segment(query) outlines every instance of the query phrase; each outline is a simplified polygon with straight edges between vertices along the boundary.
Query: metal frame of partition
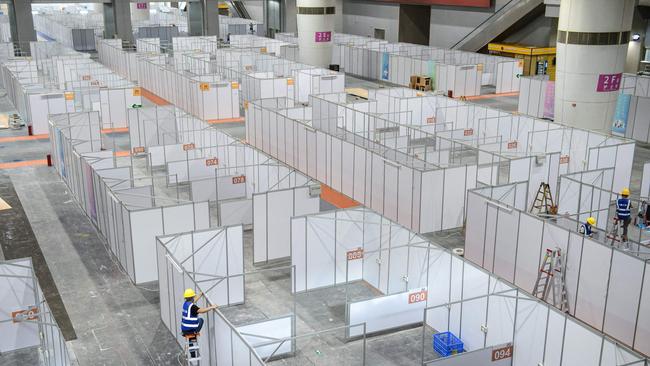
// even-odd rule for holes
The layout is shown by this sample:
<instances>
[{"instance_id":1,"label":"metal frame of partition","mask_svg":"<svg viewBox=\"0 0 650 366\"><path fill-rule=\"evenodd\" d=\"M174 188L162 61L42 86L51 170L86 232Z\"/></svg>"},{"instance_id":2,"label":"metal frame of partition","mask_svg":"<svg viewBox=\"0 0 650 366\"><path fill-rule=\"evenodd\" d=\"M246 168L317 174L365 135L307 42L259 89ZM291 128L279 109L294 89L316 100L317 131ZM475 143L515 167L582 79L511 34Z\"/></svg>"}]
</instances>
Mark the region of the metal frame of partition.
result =
<instances>
[{"instance_id":1,"label":"metal frame of partition","mask_svg":"<svg viewBox=\"0 0 650 366\"><path fill-rule=\"evenodd\" d=\"M629 330L623 333L618 324L627 324L617 317L616 311L627 313L635 311L634 329L631 342L625 339L620 342L642 352L650 350L650 344L639 344L640 322L646 322L644 309L650 306L647 299L646 290L650 285L650 270L646 270L650 264L647 259L632 251L614 247L607 243L586 237L575 230L575 221L559 217L555 220L540 218L522 209L519 187L524 190L527 183L516 183L508 185L481 188L470 191L468 209L473 209L474 215L468 215L465 256L480 266L496 273L525 291L532 289L532 285L542 259L543 249L556 244L567 251L567 284L569 296L569 311L571 315L612 336L630 338ZM631 297L625 301L633 308L620 310L620 300L626 293ZM498 230L501 214L511 233L504 233ZM475 233L472 229L480 220L485 234ZM599 297L594 292L602 293L604 299L601 305L595 303ZM580 296L581 290L589 289L590 297ZM539 243L533 244L530 240L539 237ZM514 228L509 224L512 220L516 223ZM530 255L525 255L534 244ZM609 267L600 268L601 263ZM507 263L512 263L512 268L508 267ZM505 254L514 252L514 256ZM524 268L522 263L529 263ZM563 227L568 223L569 228ZM513 214L515 219L510 219Z\"/></svg>"},{"instance_id":2,"label":"metal frame of partition","mask_svg":"<svg viewBox=\"0 0 650 366\"><path fill-rule=\"evenodd\" d=\"M427 268L422 268L416 263L405 262L407 269L416 266L416 271L422 271L426 278L425 284L415 284L404 291L392 291L377 298L386 298L412 292L423 286L428 287L427 305L424 309L422 323L415 328L422 328L422 340L421 353L417 355L424 365L431 361L425 357L427 347L430 347L430 333L452 330L463 340L463 329L474 334L470 338L476 340L476 320L485 328L480 345L472 345L478 349L508 342L514 342L519 347L529 346L544 349L548 352L559 353L561 360L563 349L565 354L575 358L582 351L568 345L572 342L582 342L582 338L562 338L562 346L551 342L551 333L563 337L569 324L574 331L587 332L599 338L598 345L600 352L594 356L600 359L599 365L612 365L603 359L606 345L638 359L628 365L646 365L646 359L630 350L608 336L593 330L589 326L558 310L514 286L507 284L506 280L483 269L468 260L457 256L451 251L421 237L421 243L411 243L413 238L419 238L417 234L410 232L412 236L404 237L405 245L383 247L378 250L386 253L389 258L382 258L382 262L391 262L390 257L393 251L416 250L425 250L424 260ZM518 321L526 322L531 318L530 314L517 314L516 309L522 300L536 305L536 310L545 314L542 318L545 325L544 329L525 327ZM356 282L366 279L350 280L349 275L351 259L347 258L345 269L345 278L343 282L334 281L330 286L308 289L298 293L307 295L316 291L333 287L342 287L346 293L346 308L353 303L348 296L349 287ZM335 221L335 234L339 224L358 225L360 220L349 217L332 216L332 211L295 217L294 220L307 220L311 218L328 221ZM364 214L360 222L381 226L387 224L398 225L388 220L375 222L372 216L385 220L382 216L366 209L334 210L334 214L349 211ZM428 318L435 310L447 315L447 329L437 329ZM483 301L486 307L484 313L485 319L474 320L469 304ZM540 344L516 339L518 332L541 334L545 341ZM551 331L547 318L551 316L562 319L562 328ZM503 311L490 312L491 302L500 309L505 307L516 310L514 314ZM502 298L515 303L513 309L499 303L491 298ZM502 317L508 318L512 325L508 325L502 330L491 328L502 323ZM467 317L472 320L466 325L463 319L463 307L467 304ZM320 238L316 231L312 239L329 242L330 238ZM298 264L292 263L299 271L308 271L307 267L300 269ZM383 242L385 235L379 234L375 238ZM365 321L364 336L369 330L369 325ZM449 276L449 284L443 284L446 280L440 276ZM364 259L374 251L364 251ZM351 321L346 309L346 324ZM501 339L511 331L510 339ZM493 337L488 336L488 328L494 333ZM419 253L415 252L408 255L420 257ZM447 254L448 258L434 254ZM391 332L391 327L381 332ZM479 273L483 279L475 278ZM522 365L526 362L520 360L518 364ZM359 325L350 325L350 329ZM365 234L366 228L360 229ZM559 346L556 352L552 349ZM365 217L367 212L371 217ZM457 324L452 328L451 323Z\"/></svg>"},{"instance_id":3,"label":"metal frame of partition","mask_svg":"<svg viewBox=\"0 0 650 366\"><path fill-rule=\"evenodd\" d=\"M267 340L253 346L245 338L252 334L242 333L224 315L231 307L236 308L238 304L233 304L224 310L217 310L207 313L204 328L208 330L208 342L206 347L206 341L201 341L198 345L209 348L207 353L202 351L202 355L208 355L210 360L214 360L220 365L228 365L239 366L235 352L236 348L228 348L226 352L230 351L230 361L219 362L219 345L224 341L211 340L212 330L216 326L214 317L218 317L229 329L231 334L235 336L246 345L251 364L256 362L261 365L284 356L276 355L282 345L288 342L292 344L288 357L298 357L302 354L298 343L303 339L316 337L332 332L345 331L351 327L347 325L334 327L304 334L296 334L296 329L297 304L295 295L291 295L289 307L293 309L291 314L292 330L293 335L289 337L279 338L264 336ZM206 294L200 301L200 307L215 303L214 299L210 299L209 290L204 289L204 284L213 280L198 280L183 264L198 251L193 249L181 263L172 253L171 254L164 241L167 238L161 237L157 239L158 260L166 260L169 265L165 266L159 266L159 277L166 279L161 282L161 286L167 286L165 298L171 305L184 288L194 288ZM285 273L288 269L291 273L295 273L295 266L291 265L257 270L243 273L244 281L244 300L242 305L246 304L246 278L266 273L280 271ZM263 347L273 347L273 351L265 357L260 357L256 350ZM182 283L177 283L175 275L170 277L169 272L176 270L182 278ZM364 332L362 344L363 360L365 365L365 347L366 341ZM276 316L265 316L265 321L274 320ZM211 231L225 230L224 228L206 230ZM252 335L256 337L261 337L261 335ZM205 277L205 273L199 275ZM296 277L292 275L294 282ZM364 326L363 324L353 326Z\"/></svg>"},{"instance_id":4,"label":"metal frame of partition","mask_svg":"<svg viewBox=\"0 0 650 366\"><path fill-rule=\"evenodd\" d=\"M8 266L30 271L31 275L27 276L20 275L0 274L0 279L5 278L21 279L27 282L26 286L34 291L35 304L24 304L24 307L29 307L36 306L39 311L35 314L30 314L30 318L22 319L16 318L0 319L0 323L12 322L15 323L32 323L38 325L40 338L39 352L42 357L41 360L43 365L52 366L64 366L71 365L72 361L68 352L65 340L51 311L42 293L33 267L31 258L24 258L4 261L0 261L0 266ZM8 315L13 310L3 309ZM29 262L29 265L20 264L25 261ZM0 363L2 360L2 354L0 354Z\"/></svg>"},{"instance_id":5,"label":"metal frame of partition","mask_svg":"<svg viewBox=\"0 0 650 366\"><path fill-rule=\"evenodd\" d=\"M505 344L514 345L514 353L521 347L534 348L541 348L538 352L543 354L543 362L556 362L562 364L565 355L573 351L577 347L571 347L567 344L573 342L580 343L583 339L572 339L567 334L567 324L574 324L580 327L586 332L600 338L600 348L597 353L599 361L593 365L608 366L643 366L648 365L648 359L634 353L602 333L595 331L575 320L569 315L561 312L517 288L513 288L439 305L427 307L424 311L424 325L422 329L422 348L421 359L422 365L436 365L437 359L426 360L424 350L427 344L427 322L430 312L439 310L447 313L448 325L452 322L452 310L455 306L461 308L461 319L457 322L462 325L462 309L464 305L485 299L486 313L485 321L487 325L491 300L501 299L514 301L514 316L512 320L512 336ZM538 309L533 309L520 323L519 307L521 303L535 304L540 307L545 316L545 329L541 330L536 329L532 332L544 333L544 337L540 347L539 343L517 340L518 334L530 332L528 329L524 329L524 325ZM628 357L636 357L637 360L630 361L624 360L615 364L605 363L610 360L603 360L606 344L613 348L614 354L618 352L625 352ZM562 339L558 357L549 353L549 347L556 347L557 343L553 337L548 334L552 332L561 335ZM550 323L551 317L561 319L561 329L554 329ZM488 326L486 326L484 348L498 348L497 344L488 344ZM435 329L440 332L451 330L449 325L446 329ZM463 357L466 353L460 353L452 357ZM520 365L526 361L520 361Z\"/></svg>"}]
</instances>

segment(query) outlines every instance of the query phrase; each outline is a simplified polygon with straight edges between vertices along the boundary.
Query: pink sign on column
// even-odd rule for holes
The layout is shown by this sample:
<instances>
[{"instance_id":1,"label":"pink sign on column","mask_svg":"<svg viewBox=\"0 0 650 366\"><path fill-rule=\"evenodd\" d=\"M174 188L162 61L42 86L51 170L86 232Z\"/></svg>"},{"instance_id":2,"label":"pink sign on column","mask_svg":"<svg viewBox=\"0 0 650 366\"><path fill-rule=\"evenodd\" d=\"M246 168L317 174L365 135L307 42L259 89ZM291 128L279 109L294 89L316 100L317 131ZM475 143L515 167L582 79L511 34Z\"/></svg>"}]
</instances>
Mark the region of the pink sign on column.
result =
<instances>
[{"instance_id":1,"label":"pink sign on column","mask_svg":"<svg viewBox=\"0 0 650 366\"><path fill-rule=\"evenodd\" d=\"M545 118L554 118L554 109L555 87L555 81L546 81L546 85L543 116Z\"/></svg>"},{"instance_id":2,"label":"pink sign on column","mask_svg":"<svg viewBox=\"0 0 650 366\"><path fill-rule=\"evenodd\" d=\"M329 31L325 32L315 32L315 42L330 42L331 40L331 32Z\"/></svg>"},{"instance_id":3,"label":"pink sign on column","mask_svg":"<svg viewBox=\"0 0 650 366\"><path fill-rule=\"evenodd\" d=\"M597 92L610 92L619 90L622 78L622 73L616 74L603 74L599 75L597 87Z\"/></svg>"},{"instance_id":4,"label":"pink sign on column","mask_svg":"<svg viewBox=\"0 0 650 366\"><path fill-rule=\"evenodd\" d=\"M147 3L137 3L137 4L136 8L139 9L147 9Z\"/></svg>"}]
</instances>

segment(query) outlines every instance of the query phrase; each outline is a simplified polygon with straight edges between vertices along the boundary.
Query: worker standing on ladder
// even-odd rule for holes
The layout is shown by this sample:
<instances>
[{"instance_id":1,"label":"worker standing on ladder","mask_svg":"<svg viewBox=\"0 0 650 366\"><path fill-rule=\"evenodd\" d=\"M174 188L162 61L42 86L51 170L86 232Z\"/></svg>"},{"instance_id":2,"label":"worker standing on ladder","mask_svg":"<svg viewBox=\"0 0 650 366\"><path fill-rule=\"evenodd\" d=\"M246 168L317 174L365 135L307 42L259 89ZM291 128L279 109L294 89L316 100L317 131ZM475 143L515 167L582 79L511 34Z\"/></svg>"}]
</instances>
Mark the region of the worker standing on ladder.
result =
<instances>
[{"instance_id":1,"label":"worker standing on ladder","mask_svg":"<svg viewBox=\"0 0 650 366\"><path fill-rule=\"evenodd\" d=\"M632 210L631 200L629 199L630 191L628 188L624 188L620 193L621 197L617 200L616 207L617 218L623 230L622 237L622 242L628 242L628 227L631 221L631 208Z\"/></svg>"},{"instance_id":2,"label":"worker standing on ladder","mask_svg":"<svg viewBox=\"0 0 650 366\"><path fill-rule=\"evenodd\" d=\"M585 223L582 223L579 229L579 232L584 235L589 237L593 237L594 226L596 225L596 219L593 217L588 217Z\"/></svg>"},{"instance_id":3,"label":"worker standing on ladder","mask_svg":"<svg viewBox=\"0 0 650 366\"><path fill-rule=\"evenodd\" d=\"M201 308L195 304L203 295L203 292L197 297L193 289L186 289L184 293L184 302L182 310L181 329L184 336L198 334L202 328L204 322L202 318L199 318L199 314L205 313L218 307L214 305L205 308Z\"/></svg>"}]
</instances>

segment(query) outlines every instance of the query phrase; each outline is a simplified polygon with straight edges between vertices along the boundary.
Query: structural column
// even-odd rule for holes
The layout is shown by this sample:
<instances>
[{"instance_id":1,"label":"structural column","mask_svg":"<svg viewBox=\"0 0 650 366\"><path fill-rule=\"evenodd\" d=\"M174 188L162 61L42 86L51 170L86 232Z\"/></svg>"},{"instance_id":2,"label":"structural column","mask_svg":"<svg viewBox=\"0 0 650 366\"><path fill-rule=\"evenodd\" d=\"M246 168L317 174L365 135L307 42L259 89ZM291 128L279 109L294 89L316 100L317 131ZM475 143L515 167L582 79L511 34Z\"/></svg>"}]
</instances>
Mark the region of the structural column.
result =
<instances>
[{"instance_id":1,"label":"structural column","mask_svg":"<svg viewBox=\"0 0 650 366\"><path fill-rule=\"evenodd\" d=\"M635 0L561 0L558 28L555 105L555 120L572 126L607 132L611 130L622 73L625 65L632 21L635 4Z\"/></svg>"},{"instance_id":2,"label":"structural column","mask_svg":"<svg viewBox=\"0 0 650 366\"><path fill-rule=\"evenodd\" d=\"M34 27L31 3L29 0L11 0L8 4L10 23L12 41L19 44L19 48L23 55L28 55L30 50L29 46L29 42L37 40L36 33Z\"/></svg>"},{"instance_id":3,"label":"structural column","mask_svg":"<svg viewBox=\"0 0 650 366\"><path fill-rule=\"evenodd\" d=\"M131 9L129 0L112 0L112 2L103 4L104 27L104 36L107 38L112 38L116 37L128 42L133 43L134 41L131 17Z\"/></svg>"},{"instance_id":4,"label":"structural column","mask_svg":"<svg viewBox=\"0 0 650 366\"><path fill-rule=\"evenodd\" d=\"M204 35L209 36L219 36L219 16L218 0L202 0L198 1L192 1L187 3L188 12L188 32L190 36L200 36Z\"/></svg>"},{"instance_id":5,"label":"structural column","mask_svg":"<svg viewBox=\"0 0 650 366\"><path fill-rule=\"evenodd\" d=\"M300 62L321 67L329 65L331 59L332 41L336 20L335 18L341 14L336 14L336 0L297 0L297 17L298 41L300 57Z\"/></svg>"}]
</instances>

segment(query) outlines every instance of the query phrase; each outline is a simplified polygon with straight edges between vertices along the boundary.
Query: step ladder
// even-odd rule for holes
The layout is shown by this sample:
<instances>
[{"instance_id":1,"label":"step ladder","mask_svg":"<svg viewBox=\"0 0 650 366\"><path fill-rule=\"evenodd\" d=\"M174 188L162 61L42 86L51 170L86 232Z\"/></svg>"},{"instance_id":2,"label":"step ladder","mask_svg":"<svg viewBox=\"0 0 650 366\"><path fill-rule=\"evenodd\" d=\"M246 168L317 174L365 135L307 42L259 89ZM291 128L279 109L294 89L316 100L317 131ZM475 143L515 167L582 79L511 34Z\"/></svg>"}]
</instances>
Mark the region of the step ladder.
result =
<instances>
[{"instance_id":1,"label":"step ladder","mask_svg":"<svg viewBox=\"0 0 650 366\"><path fill-rule=\"evenodd\" d=\"M533 296L548 302L549 293L552 295L552 304L564 312L569 312L569 307L565 279L565 265L560 247L553 249L547 249L543 259L533 291Z\"/></svg>"},{"instance_id":2,"label":"step ladder","mask_svg":"<svg viewBox=\"0 0 650 366\"><path fill-rule=\"evenodd\" d=\"M198 339L199 334L189 334L184 336L187 340L187 344L185 348L186 354L186 365L200 366L200 359L201 361Z\"/></svg>"},{"instance_id":3,"label":"step ladder","mask_svg":"<svg viewBox=\"0 0 650 366\"><path fill-rule=\"evenodd\" d=\"M606 238L610 240L611 240L611 245L614 246L621 242L623 240L622 239L619 235L620 223L619 225L620 220L617 220L619 219L615 217L614 216L612 229L607 233Z\"/></svg>"},{"instance_id":4,"label":"step ladder","mask_svg":"<svg viewBox=\"0 0 650 366\"><path fill-rule=\"evenodd\" d=\"M530 213L550 215L553 215L557 214L557 206L554 204L549 184L542 182L538 190L534 201L530 209Z\"/></svg>"}]
</instances>

